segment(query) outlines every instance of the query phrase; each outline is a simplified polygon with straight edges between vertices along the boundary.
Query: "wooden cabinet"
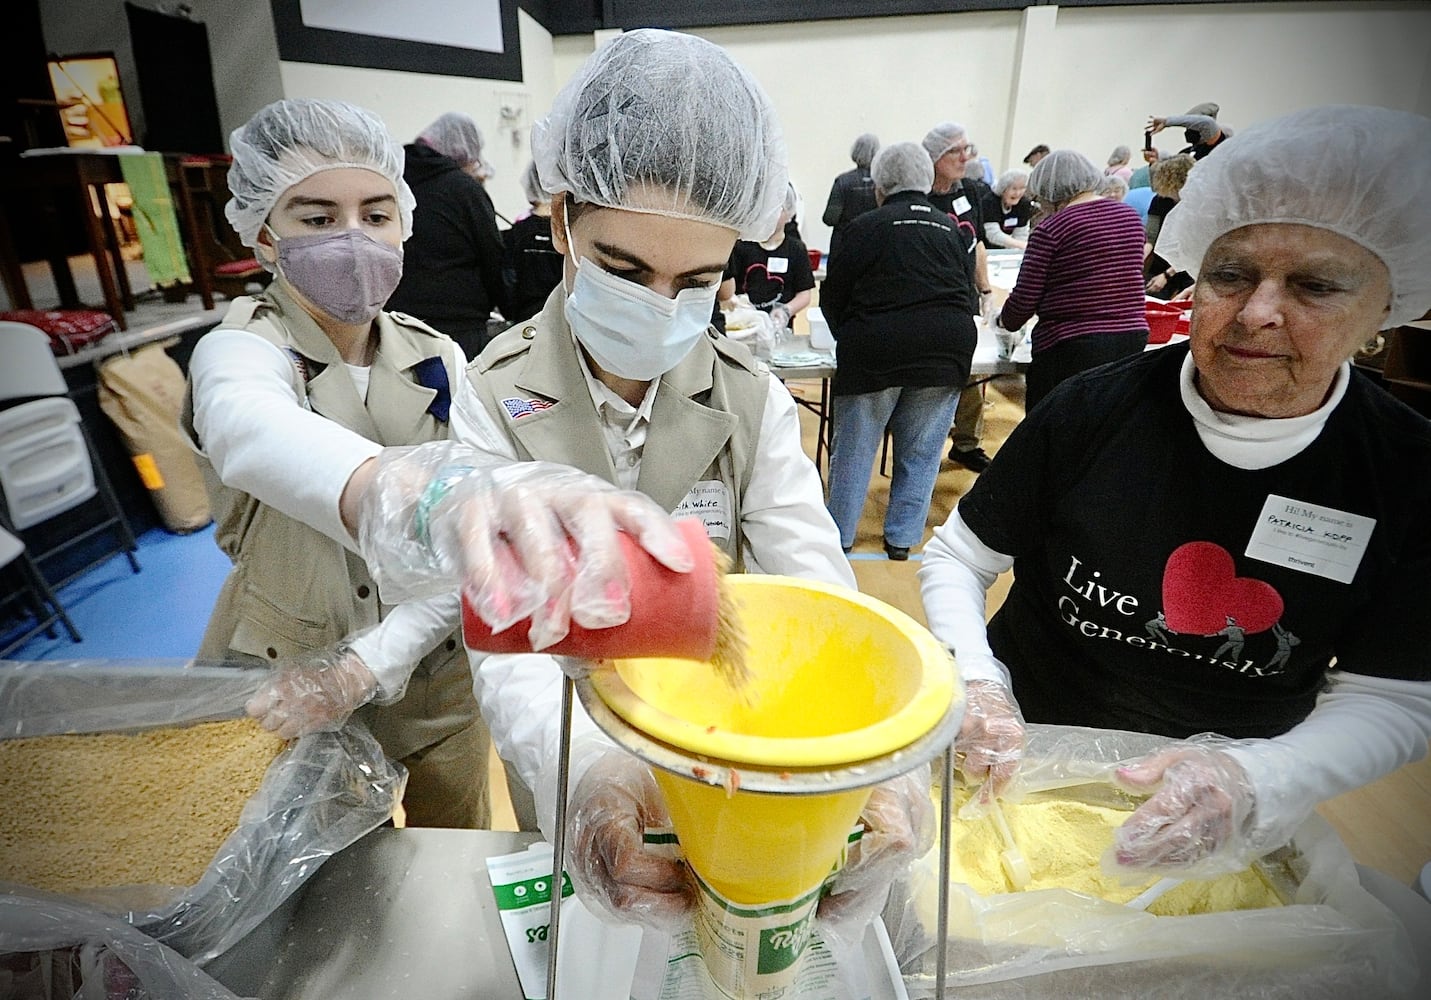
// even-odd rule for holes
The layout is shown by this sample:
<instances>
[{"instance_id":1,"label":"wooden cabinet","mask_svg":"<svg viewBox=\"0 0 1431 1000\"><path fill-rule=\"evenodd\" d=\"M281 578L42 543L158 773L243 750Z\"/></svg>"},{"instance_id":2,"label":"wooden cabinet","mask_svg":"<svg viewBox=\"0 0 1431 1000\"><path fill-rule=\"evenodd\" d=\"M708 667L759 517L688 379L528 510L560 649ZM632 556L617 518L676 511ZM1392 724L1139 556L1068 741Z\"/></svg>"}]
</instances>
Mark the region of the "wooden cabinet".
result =
<instances>
[{"instance_id":1,"label":"wooden cabinet","mask_svg":"<svg viewBox=\"0 0 1431 1000\"><path fill-rule=\"evenodd\" d=\"M1431 320L1424 319L1400 326L1389 332L1382 377L1387 391L1425 415L1431 416Z\"/></svg>"}]
</instances>

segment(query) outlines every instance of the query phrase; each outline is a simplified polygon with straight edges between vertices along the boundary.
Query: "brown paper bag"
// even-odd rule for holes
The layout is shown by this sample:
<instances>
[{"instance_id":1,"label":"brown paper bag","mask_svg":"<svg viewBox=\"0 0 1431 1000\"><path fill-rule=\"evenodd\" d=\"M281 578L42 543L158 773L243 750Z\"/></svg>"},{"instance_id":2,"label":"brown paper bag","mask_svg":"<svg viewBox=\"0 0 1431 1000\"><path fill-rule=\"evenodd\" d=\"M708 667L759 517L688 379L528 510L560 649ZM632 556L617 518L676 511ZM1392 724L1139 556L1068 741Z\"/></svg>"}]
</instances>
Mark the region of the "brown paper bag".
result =
<instances>
[{"instance_id":1,"label":"brown paper bag","mask_svg":"<svg viewBox=\"0 0 1431 1000\"><path fill-rule=\"evenodd\" d=\"M98 401L101 408L118 429L166 528L177 533L189 533L205 526L212 520L203 478L178 422L186 384L181 368L164 351L165 343L154 343L104 361L99 369Z\"/></svg>"}]
</instances>

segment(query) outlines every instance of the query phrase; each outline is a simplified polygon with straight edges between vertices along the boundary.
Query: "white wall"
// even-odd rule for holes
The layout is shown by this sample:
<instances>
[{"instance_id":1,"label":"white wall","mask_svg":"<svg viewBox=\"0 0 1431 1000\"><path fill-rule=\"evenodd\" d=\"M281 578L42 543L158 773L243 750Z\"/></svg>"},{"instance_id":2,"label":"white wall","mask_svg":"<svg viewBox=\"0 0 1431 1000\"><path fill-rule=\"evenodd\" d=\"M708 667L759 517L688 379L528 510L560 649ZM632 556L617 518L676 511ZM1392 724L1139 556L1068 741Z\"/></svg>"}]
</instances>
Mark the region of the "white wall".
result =
<instances>
[{"instance_id":1,"label":"white wall","mask_svg":"<svg viewBox=\"0 0 1431 1000\"><path fill-rule=\"evenodd\" d=\"M411 142L423 128L445 111L460 111L470 114L482 129L487 145L484 153L498 173L486 185L498 211L510 219L528 208L521 191L520 176L530 158L528 137L531 122L545 112L554 96L553 40L549 32L524 12L519 11L520 42L525 83L285 61L280 65L284 97L344 99L376 111L399 141ZM503 106L520 108L520 116L505 128L499 112Z\"/></svg>"},{"instance_id":2,"label":"white wall","mask_svg":"<svg viewBox=\"0 0 1431 1000\"><path fill-rule=\"evenodd\" d=\"M727 48L769 91L787 132L794 179L806 202L801 228L812 247L828 247L828 229L818 221L833 176L849 168L848 145L862 131L874 131L883 141L918 140L930 126L946 118L962 122L996 170L1015 165L1036 142L1079 148L1101 165L1116 144L1139 148L1148 114L1176 114L1201 101L1217 101L1232 128L1307 106L1328 103L1374 104L1431 114L1431 3L1350 2L1235 4L1060 8L702 29L697 33ZM1181 132L1168 131L1156 141L1165 149L1181 148ZM558 80L569 74L566 57L558 59ZM579 51L566 39L557 39L564 52ZM1008 115L1017 94L1017 121ZM1025 22L1033 20L1025 48Z\"/></svg>"}]
</instances>

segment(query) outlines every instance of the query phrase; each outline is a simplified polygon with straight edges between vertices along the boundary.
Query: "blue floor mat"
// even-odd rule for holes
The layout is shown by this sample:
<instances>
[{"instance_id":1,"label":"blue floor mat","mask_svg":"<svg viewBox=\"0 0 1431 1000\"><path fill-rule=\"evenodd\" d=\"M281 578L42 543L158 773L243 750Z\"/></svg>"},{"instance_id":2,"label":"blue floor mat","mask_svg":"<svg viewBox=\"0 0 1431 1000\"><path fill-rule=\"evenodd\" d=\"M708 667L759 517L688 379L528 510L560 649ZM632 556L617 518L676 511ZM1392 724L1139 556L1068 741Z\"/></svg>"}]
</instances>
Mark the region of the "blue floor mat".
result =
<instances>
[{"instance_id":1,"label":"blue floor mat","mask_svg":"<svg viewBox=\"0 0 1431 1000\"><path fill-rule=\"evenodd\" d=\"M196 653L219 590L232 565L214 542L214 525L188 535L175 535L156 528L140 536L137 557L142 571L136 574L121 553L61 589L57 594L84 640L74 644L61 626L56 626L55 639L40 634L9 655L10 659L29 660L83 659L190 658Z\"/></svg>"}]
</instances>

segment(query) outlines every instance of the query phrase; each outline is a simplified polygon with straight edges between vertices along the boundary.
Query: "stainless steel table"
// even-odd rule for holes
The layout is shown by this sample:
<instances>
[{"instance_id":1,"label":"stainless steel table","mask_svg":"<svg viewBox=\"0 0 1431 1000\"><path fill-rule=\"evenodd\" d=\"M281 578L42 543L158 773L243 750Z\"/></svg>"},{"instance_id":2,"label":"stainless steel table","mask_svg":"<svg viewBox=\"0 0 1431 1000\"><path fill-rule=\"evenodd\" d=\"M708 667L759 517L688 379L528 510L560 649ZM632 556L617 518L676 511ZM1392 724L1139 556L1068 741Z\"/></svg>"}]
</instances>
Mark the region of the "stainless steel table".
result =
<instances>
[{"instance_id":1,"label":"stainless steel table","mask_svg":"<svg viewBox=\"0 0 1431 1000\"><path fill-rule=\"evenodd\" d=\"M506 943L485 863L487 858L521 851L540 838L538 834L464 830L379 828L326 862L314 877L291 914L276 914L273 922L283 927L260 927L210 972L236 992L269 1000L378 1000L382 998L441 998L445 1000L522 1000L522 993Z\"/></svg>"}]
</instances>

